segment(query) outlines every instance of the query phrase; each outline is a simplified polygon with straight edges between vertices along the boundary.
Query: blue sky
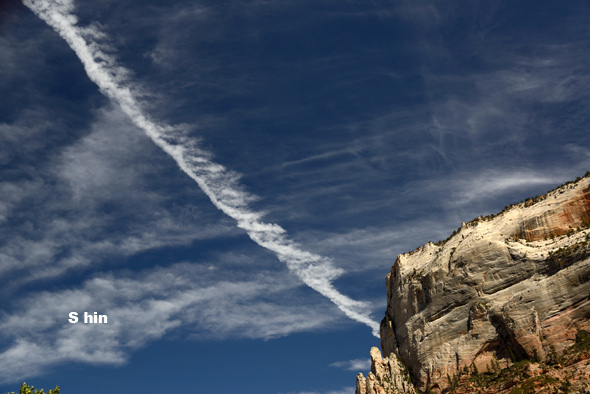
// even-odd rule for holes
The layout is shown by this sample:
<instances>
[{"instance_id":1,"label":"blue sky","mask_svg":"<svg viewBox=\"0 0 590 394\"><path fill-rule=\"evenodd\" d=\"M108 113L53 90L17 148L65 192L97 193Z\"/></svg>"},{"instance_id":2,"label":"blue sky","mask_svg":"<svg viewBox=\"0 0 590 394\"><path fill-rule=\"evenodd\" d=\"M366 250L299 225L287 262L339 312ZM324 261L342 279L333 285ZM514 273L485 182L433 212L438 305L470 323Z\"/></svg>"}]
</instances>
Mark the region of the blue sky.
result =
<instances>
[{"instance_id":1,"label":"blue sky","mask_svg":"<svg viewBox=\"0 0 590 394\"><path fill-rule=\"evenodd\" d=\"M371 333L385 310L384 278L397 256L430 240L444 239L463 221L501 210L506 205L544 192L590 170L590 138L587 133L590 78L590 4L586 1L557 2L541 1L297 1L29 0L0 2L0 274L0 392L15 391L23 380L47 389L59 384L65 393L146 392L337 394L354 392L354 375L368 370L368 350L380 342ZM107 325L69 324L70 311L107 314Z\"/></svg>"}]
</instances>

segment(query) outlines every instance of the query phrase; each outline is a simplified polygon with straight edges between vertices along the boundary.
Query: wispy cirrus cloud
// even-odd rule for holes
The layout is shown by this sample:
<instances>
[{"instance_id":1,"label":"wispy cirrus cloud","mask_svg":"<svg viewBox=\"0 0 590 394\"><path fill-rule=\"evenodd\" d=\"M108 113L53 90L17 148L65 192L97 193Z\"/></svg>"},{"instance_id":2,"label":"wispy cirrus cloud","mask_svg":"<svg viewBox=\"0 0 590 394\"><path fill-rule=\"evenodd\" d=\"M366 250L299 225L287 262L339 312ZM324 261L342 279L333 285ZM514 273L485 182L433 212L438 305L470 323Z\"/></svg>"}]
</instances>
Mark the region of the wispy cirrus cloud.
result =
<instances>
[{"instance_id":1,"label":"wispy cirrus cloud","mask_svg":"<svg viewBox=\"0 0 590 394\"><path fill-rule=\"evenodd\" d=\"M174 245L187 245L198 240L220 237L234 237L242 232L220 219L216 212L198 209L193 205L178 206L170 203L174 198L191 199L197 204L203 197L174 184L180 178L168 177L153 183L153 174L166 170L167 157L163 154L160 161L152 154L153 147L149 140L117 109L106 108L96 112L94 122L89 127L87 135L68 145L58 144L53 148L53 155L39 156L31 145L26 145L33 151L17 150L15 154L31 156L30 163L14 165L0 185L4 197L0 206L0 217L5 224L0 230L4 241L0 247L0 270L5 278L12 278L3 290L13 289L35 280L57 278L73 271L80 273L112 265L109 260L133 255L147 250ZM17 119L14 123L0 125L0 138L10 138L16 145L34 135L42 144L53 137L46 135L46 128L58 127L46 113L39 113L33 118L39 122L35 128ZM176 191L163 194L157 186L162 187L164 181ZM123 228L119 223L124 218L131 219ZM199 224L204 221L211 223L205 228Z\"/></svg>"},{"instance_id":2,"label":"wispy cirrus cloud","mask_svg":"<svg viewBox=\"0 0 590 394\"><path fill-rule=\"evenodd\" d=\"M211 160L211 155L197 146L196 141L188 139L183 129L179 127L164 126L154 122L147 115L140 100L142 96L128 80L129 71L117 64L114 58L100 46L100 40L104 39L104 33L92 27L81 28L77 26L77 18L73 13L74 5L72 1L25 0L24 4L30 8L64 38L81 60L90 79L99 86L102 93L120 106L134 124L143 130L153 142L173 158L183 172L194 180L217 208L237 221L238 227L244 229L253 241L261 246L274 252L303 282L329 299L350 318L370 326L374 335L378 337L378 323L372 320L366 312L367 304L353 300L336 290L331 282L342 273L329 259L302 250L300 246L287 238L284 229L277 225L263 222L261 213L253 211L248 206L253 197L244 191L238 182L239 176Z\"/></svg>"},{"instance_id":3,"label":"wispy cirrus cloud","mask_svg":"<svg viewBox=\"0 0 590 394\"><path fill-rule=\"evenodd\" d=\"M500 197L512 194L520 194L525 195L533 190L537 190L537 194L542 193L572 177L571 169L555 169L555 171L545 171L534 169L485 169L480 171L458 172L443 179L435 179L413 182L407 191L407 195L436 195L441 204L447 208L458 207L465 209L472 207L476 208L487 202L496 200Z\"/></svg>"},{"instance_id":4,"label":"wispy cirrus cloud","mask_svg":"<svg viewBox=\"0 0 590 394\"><path fill-rule=\"evenodd\" d=\"M567 178L566 175L549 174L532 170L526 171L521 170L511 171L488 170L478 174L471 174L463 179L460 175L456 176L455 180L450 182L447 190L450 191L448 204L466 205L478 200L491 199L516 190L526 190L532 187L545 186L548 188L558 183Z\"/></svg>"},{"instance_id":5,"label":"wispy cirrus cloud","mask_svg":"<svg viewBox=\"0 0 590 394\"><path fill-rule=\"evenodd\" d=\"M7 345L0 354L0 360L5 367L0 373L0 381L11 381L45 372L53 366L68 362L77 362L101 365L119 365L125 363L130 352L177 329L197 338L257 338L266 339L284 336L294 332L323 329L341 319L328 303L309 304L309 300L302 302L303 294L297 295L298 281L271 272L255 274L238 281L220 280L204 264L180 263L165 267L158 267L135 275L121 271L110 274L101 274L85 281L79 286L65 290L37 292L17 301L10 312L4 312L0 324L0 336ZM108 315L108 324L82 324L83 312L96 312ZM80 323L68 323L69 312L79 312ZM282 280L277 280L276 275L282 276Z\"/></svg>"}]
</instances>

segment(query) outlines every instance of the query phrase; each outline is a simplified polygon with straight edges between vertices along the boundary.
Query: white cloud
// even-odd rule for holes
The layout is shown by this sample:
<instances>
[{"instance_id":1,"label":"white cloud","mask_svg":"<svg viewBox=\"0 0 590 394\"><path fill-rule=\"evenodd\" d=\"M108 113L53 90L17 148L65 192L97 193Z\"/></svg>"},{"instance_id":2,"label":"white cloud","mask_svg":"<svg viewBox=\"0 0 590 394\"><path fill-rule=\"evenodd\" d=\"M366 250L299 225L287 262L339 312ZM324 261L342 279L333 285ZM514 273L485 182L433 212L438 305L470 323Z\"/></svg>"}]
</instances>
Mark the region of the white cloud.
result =
<instances>
[{"instance_id":1,"label":"white cloud","mask_svg":"<svg viewBox=\"0 0 590 394\"><path fill-rule=\"evenodd\" d=\"M106 108L96 112L96 117L85 136L65 147L58 145L53 150L53 156L38 159L34 166L20 163L12 169L12 175L0 184L3 197L0 203L0 219L5 225L0 229L4 242L0 247L0 271L5 277L14 276L5 288L16 288L36 279L56 278L72 270L82 272L112 264L109 260L117 260L146 250L175 245L187 245L197 240L230 237L243 234L226 220L220 220L215 209L196 209L205 196L182 186L192 184L183 177L155 176L173 166L167 155L154 153L152 144L118 109ZM13 124L0 125L0 138L26 138L32 130L18 118ZM35 117L41 125L50 123L48 114L37 113ZM196 204L169 204L176 199L191 200ZM34 131L41 144L49 142L43 139L41 131ZM168 182L165 195L157 182Z\"/></svg>"},{"instance_id":2,"label":"white cloud","mask_svg":"<svg viewBox=\"0 0 590 394\"><path fill-rule=\"evenodd\" d=\"M330 364L331 367L335 367L340 368L351 371L356 371L360 372L365 371L370 369L371 365L371 361L367 358L365 359L356 359L345 361L341 361Z\"/></svg>"},{"instance_id":3,"label":"white cloud","mask_svg":"<svg viewBox=\"0 0 590 394\"><path fill-rule=\"evenodd\" d=\"M488 170L478 174L471 174L463 180L458 176L452 181L446 180L452 189L452 204L461 205L468 204L474 200L482 199L486 199L498 196L513 190L521 190L538 185L547 185L547 187L558 184L563 177L556 176L545 172L525 171L502 172L495 170Z\"/></svg>"},{"instance_id":4,"label":"white cloud","mask_svg":"<svg viewBox=\"0 0 590 394\"><path fill-rule=\"evenodd\" d=\"M178 329L197 338L272 338L287 335L293 332L323 329L335 324L341 317L333 313L337 310L329 303L312 304L296 295L299 284L291 280L277 280L276 275L284 277L284 273L261 273L239 281L230 281L212 277L206 265L182 263L167 267L160 267L146 272L126 275L122 273L102 275L86 281L78 288L52 292L40 291L16 302L12 310L4 314L0 324L0 336L6 345L0 355L0 363L5 366L0 373L0 380L11 381L44 372L52 366L66 362L119 365L126 362L129 352ZM72 324L67 321L71 311L78 312L81 318L85 312L108 315L108 324Z\"/></svg>"},{"instance_id":5,"label":"white cloud","mask_svg":"<svg viewBox=\"0 0 590 394\"><path fill-rule=\"evenodd\" d=\"M456 209L460 208L465 211L471 211L475 207L481 207L482 204L491 202L510 193L518 192L527 193L531 190L539 190L540 186L546 185L546 188L541 188L541 193L547 191L572 177L571 169L565 169L557 168L550 171L524 168L516 170L507 168L497 168L493 169L474 169L470 171L458 171L445 177L421 180L409 183L405 190L405 197L412 196L421 199L425 196L436 196L437 201L446 209ZM523 198L532 196L524 195Z\"/></svg>"},{"instance_id":6,"label":"white cloud","mask_svg":"<svg viewBox=\"0 0 590 394\"><path fill-rule=\"evenodd\" d=\"M140 99L144 95L128 79L129 71L119 65L100 42L106 35L94 27L77 27L77 18L73 13L74 5L72 0L49 1L45 0L25 0L24 4L28 7L47 23L65 40L76 53L83 64L90 79L97 84L103 94L117 104L136 126L144 130L153 142L173 158L181 169L194 180L217 208L237 221L237 226L245 230L253 241L261 246L274 252L280 260L306 284L335 303L348 317L371 327L374 335L378 336L379 324L371 319L366 312L368 308L367 303L356 301L337 291L330 282L342 273L329 259L302 250L300 246L287 238L284 229L277 225L263 222L261 213L251 210L248 205L254 197L245 192L239 184L239 175L212 161L209 153L201 149L194 140L189 140L182 127L173 127L157 124L149 118Z\"/></svg>"}]
</instances>

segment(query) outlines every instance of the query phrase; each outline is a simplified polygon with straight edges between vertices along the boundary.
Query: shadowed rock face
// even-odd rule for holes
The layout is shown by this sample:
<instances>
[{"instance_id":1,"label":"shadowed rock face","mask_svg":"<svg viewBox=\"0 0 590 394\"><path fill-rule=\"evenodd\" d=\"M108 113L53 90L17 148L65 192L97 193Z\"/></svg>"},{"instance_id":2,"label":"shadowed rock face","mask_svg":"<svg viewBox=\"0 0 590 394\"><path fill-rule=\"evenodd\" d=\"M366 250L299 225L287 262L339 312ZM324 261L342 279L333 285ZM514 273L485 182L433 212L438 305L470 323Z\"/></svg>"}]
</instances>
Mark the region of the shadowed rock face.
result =
<instances>
[{"instance_id":1,"label":"shadowed rock face","mask_svg":"<svg viewBox=\"0 0 590 394\"><path fill-rule=\"evenodd\" d=\"M388 307L381 325L381 344L385 358L395 355L408 367L418 389L440 391L448 386L448 377L457 374L466 366L484 371L496 358L501 366L509 365L511 359L545 359L553 347L559 352L573 343L578 329L590 330L590 253L588 247L590 216L590 178L586 177L576 182L559 188L545 195L514 206L491 218L479 218L463 226L442 245L429 243L412 252L400 255L386 278Z\"/></svg>"}]
</instances>

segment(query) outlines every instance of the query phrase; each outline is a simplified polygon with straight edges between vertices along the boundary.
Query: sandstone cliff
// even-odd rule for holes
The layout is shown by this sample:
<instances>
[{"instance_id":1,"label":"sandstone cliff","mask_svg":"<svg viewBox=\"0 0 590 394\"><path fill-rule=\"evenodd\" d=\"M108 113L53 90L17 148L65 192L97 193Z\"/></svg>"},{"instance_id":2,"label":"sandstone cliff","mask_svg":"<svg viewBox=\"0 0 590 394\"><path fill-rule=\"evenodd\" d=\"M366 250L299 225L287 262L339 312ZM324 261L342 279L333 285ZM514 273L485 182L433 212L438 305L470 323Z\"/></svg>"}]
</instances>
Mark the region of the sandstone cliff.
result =
<instances>
[{"instance_id":1,"label":"sandstone cliff","mask_svg":"<svg viewBox=\"0 0 590 394\"><path fill-rule=\"evenodd\" d=\"M590 176L562 186L542 196L508 207L499 214L477 219L463 225L445 241L427 244L410 253L399 255L386 279L387 293L387 312L381 324L381 344L386 362L372 352L372 373L369 378L357 377L357 393L411 393L413 388L392 385L388 382L400 375L400 369L391 365L406 365L418 391L449 391L462 373L511 367L517 360L535 360L542 363L570 348L575 342L577 333L590 330L590 252L588 246L590 229ZM377 377L378 365L385 362L391 375ZM372 377L373 381L370 391L368 382Z\"/></svg>"}]
</instances>

